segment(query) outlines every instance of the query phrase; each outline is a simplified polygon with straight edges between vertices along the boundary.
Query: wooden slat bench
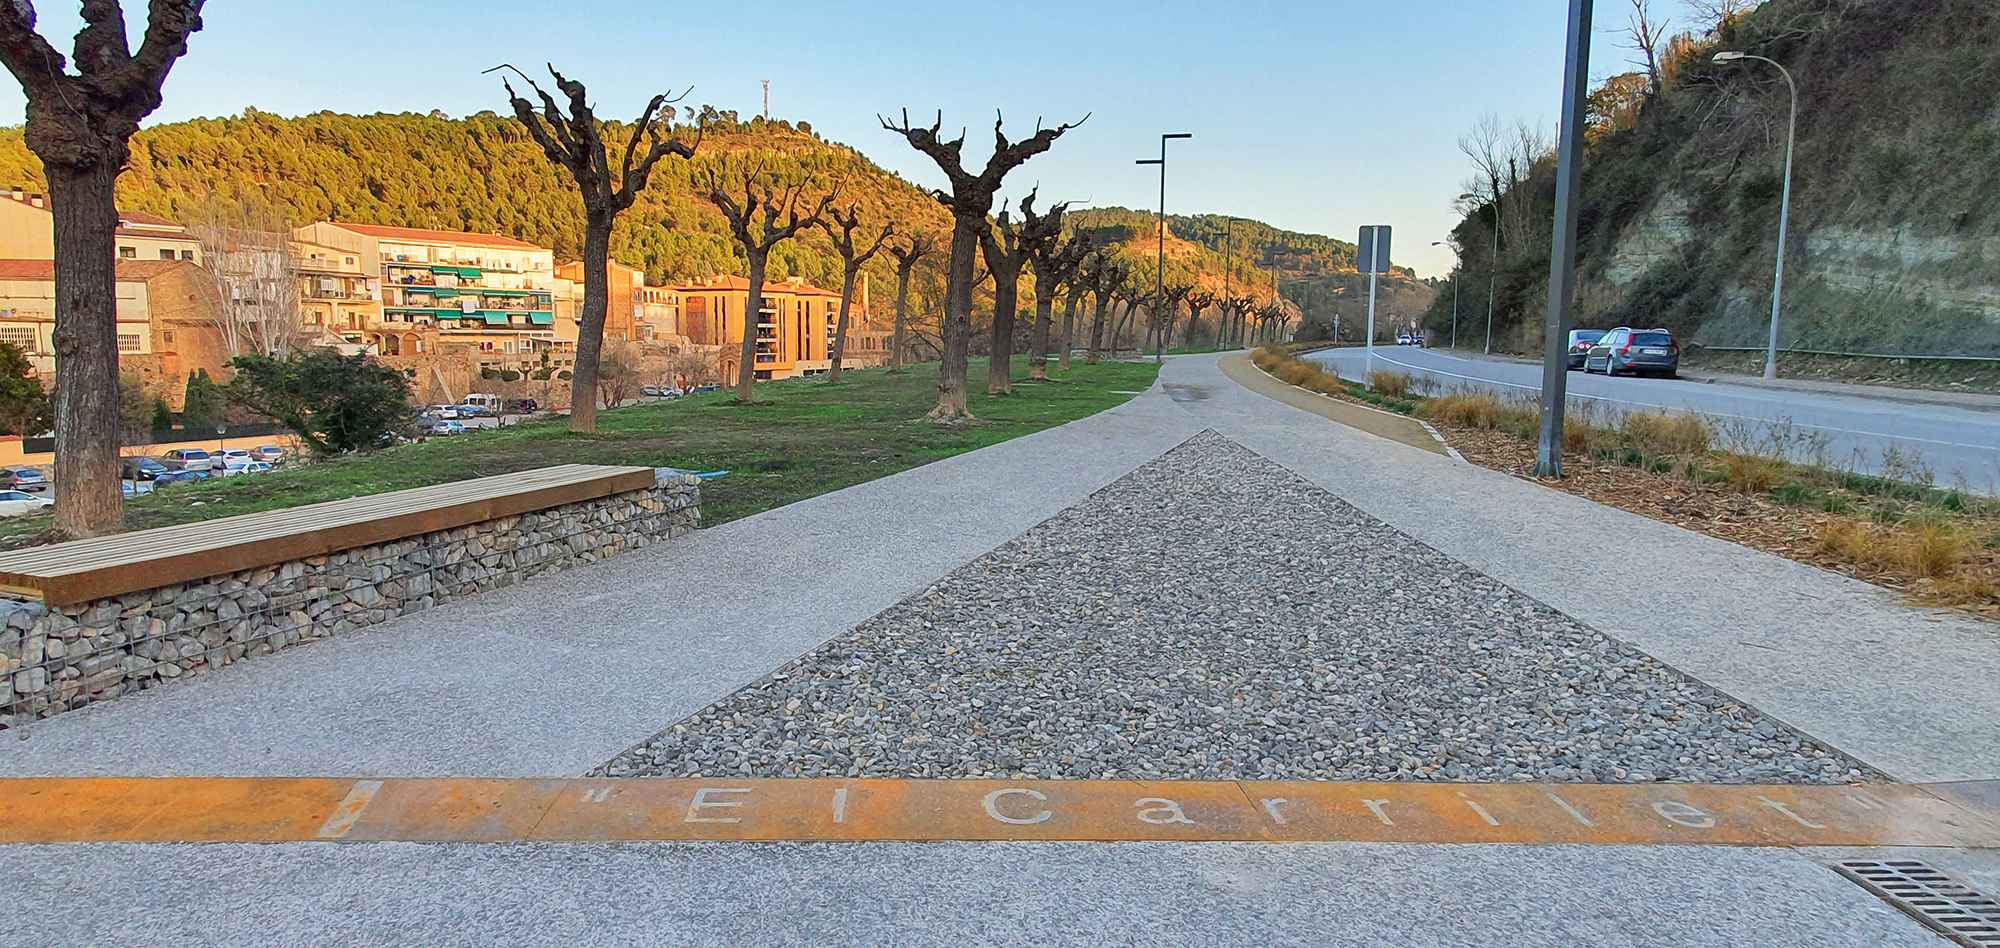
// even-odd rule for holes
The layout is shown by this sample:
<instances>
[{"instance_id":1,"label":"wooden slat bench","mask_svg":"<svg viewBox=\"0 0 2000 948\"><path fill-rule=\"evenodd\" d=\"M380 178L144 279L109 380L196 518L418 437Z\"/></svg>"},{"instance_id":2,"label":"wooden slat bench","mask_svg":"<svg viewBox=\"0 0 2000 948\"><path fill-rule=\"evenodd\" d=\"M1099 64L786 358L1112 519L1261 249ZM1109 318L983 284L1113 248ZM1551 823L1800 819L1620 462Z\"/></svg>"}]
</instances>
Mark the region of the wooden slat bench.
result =
<instances>
[{"instance_id":1,"label":"wooden slat bench","mask_svg":"<svg viewBox=\"0 0 2000 948\"><path fill-rule=\"evenodd\" d=\"M571 464L277 510L126 533L0 554L0 592L62 606L375 544L654 486L654 468Z\"/></svg>"}]
</instances>

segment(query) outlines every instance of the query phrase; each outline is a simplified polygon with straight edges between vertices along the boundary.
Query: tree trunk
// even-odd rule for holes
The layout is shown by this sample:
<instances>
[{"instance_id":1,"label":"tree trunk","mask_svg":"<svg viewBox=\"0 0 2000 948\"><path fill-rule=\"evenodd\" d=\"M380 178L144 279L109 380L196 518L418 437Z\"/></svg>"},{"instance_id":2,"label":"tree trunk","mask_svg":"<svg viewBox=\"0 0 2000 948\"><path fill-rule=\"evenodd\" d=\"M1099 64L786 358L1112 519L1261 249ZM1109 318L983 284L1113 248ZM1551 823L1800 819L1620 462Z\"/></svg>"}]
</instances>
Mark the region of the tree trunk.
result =
<instances>
[{"instance_id":1,"label":"tree trunk","mask_svg":"<svg viewBox=\"0 0 2000 948\"><path fill-rule=\"evenodd\" d=\"M1086 364L1097 364L1099 357L1099 351L1103 343L1103 337L1107 320L1107 309L1110 301L1100 293L1095 299L1093 324L1089 343L1086 353Z\"/></svg>"},{"instance_id":2,"label":"tree trunk","mask_svg":"<svg viewBox=\"0 0 2000 948\"><path fill-rule=\"evenodd\" d=\"M990 330L988 394L1011 394L1011 360L1016 312L1018 304L1018 271L1010 275L995 272L995 304L993 320Z\"/></svg>"},{"instance_id":3,"label":"tree trunk","mask_svg":"<svg viewBox=\"0 0 2000 948\"><path fill-rule=\"evenodd\" d=\"M849 319L850 307L854 289L856 270L844 267L841 296L836 321L835 333L829 353L830 364L827 375L827 383L836 383L840 380L841 362Z\"/></svg>"},{"instance_id":4,"label":"tree trunk","mask_svg":"<svg viewBox=\"0 0 2000 948\"><path fill-rule=\"evenodd\" d=\"M748 285L745 307L742 317L743 330L739 353L738 378L736 384L735 400L742 402L753 401L752 388L755 377L755 350L757 335L757 325L762 305L762 292L766 269L767 251L746 248L748 259Z\"/></svg>"},{"instance_id":5,"label":"tree trunk","mask_svg":"<svg viewBox=\"0 0 2000 948\"><path fill-rule=\"evenodd\" d=\"M1064 318L1058 368L1066 372L1070 367L1071 357L1075 339L1076 294L1073 290L1065 297Z\"/></svg>"},{"instance_id":6,"label":"tree trunk","mask_svg":"<svg viewBox=\"0 0 2000 948\"><path fill-rule=\"evenodd\" d=\"M910 277L910 268L899 266L892 345L891 372L901 372L904 364L907 301L908 289Z\"/></svg>"},{"instance_id":7,"label":"tree trunk","mask_svg":"<svg viewBox=\"0 0 2000 948\"><path fill-rule=\"evenodd\" d=\"M1034 380L1047 380L1047 358L1053 303L1049 293L1043 292L1038 286L1034 320L1031 335L1028 376Z\"/></svg>"},{"instance_id":8,"label":"tree trunk","mask_svg":"<svg viewBox=\"0 0 2000 948\"><path fill-rule=\"evenodd\" d=\"M608 311L608 246L613 217L609 212L589 211L586 218L582 259L584 274L584 298L578 326L576 358L571 381L569 431L573 433L595 433L599 367L604 327Z\"/></svg>"},{"instance_id":9,"label":"tree trunk","mask_svg":"<svg viewBox=\"0 0 2000 948\"><path fill-rule=\"evenodd\" d=\"M947 288L941 331L941 365L938 385L939 401L928 417L936 422L972 417L967 408L967 382L974 283L975 259L979 252L979 229L987 226L983 214L978 217L955 216L948 267Z\"/></svg>"},{"instance_id":10,"label":"tree trunk","mask_svg":"<svg viewBox=\"0 0 2000 948\"><path fill-rule=\"evenodd\" d=\"M119 453L120 427L115 281L117 216L114 193L114 181L122 169L120 161L108 161L88 167L45 164L53 222L56 296L54 338L56 365L53 412L58 465L54 469L55 530L75 539L118 532L123 528Z\"/></svg>"}]
</instances>

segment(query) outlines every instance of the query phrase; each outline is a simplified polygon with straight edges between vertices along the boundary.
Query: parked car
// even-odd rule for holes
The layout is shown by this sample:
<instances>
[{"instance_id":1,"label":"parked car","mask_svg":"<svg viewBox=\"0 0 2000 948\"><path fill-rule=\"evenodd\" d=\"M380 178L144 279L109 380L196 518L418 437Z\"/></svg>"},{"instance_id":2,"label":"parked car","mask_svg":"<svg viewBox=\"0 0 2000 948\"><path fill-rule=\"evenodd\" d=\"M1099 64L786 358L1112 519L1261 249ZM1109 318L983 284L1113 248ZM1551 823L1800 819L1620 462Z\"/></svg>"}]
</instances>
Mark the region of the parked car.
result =
<instances>
[{"instance_id":1,"label":"parked car","mask_svg":"<svg viewBox=\"0 0 2000 948\"><path fill-rule=\"evenodd\" d=\"M209 471L215 467L214 457L203 448L177 448L166 451L159 459L164 463L171 461L179 462L185 469L199 473Z\"/></svg>"},{"instance_id":2,"label":"parked car","mask_svg":"<svg viewBox=\"0 0 2000 948\"><path fill-rule=\"evenodd\" d=\"M522 413L532 413L538 410L537 400L532 398L521 398L507 402L507 410Z\"/></svg>"},{"instance_id":3,"label":"parked car","mask_svg":"<svg viewBox=\"0 0 2000 948\"><path fill-rule=\"evenodd\" d=\"M436 419L459 419L460 414L456 406L444 405L435 405L423 414Z\"/></svg>"},{"instance_id":4,"label":"parked car","mask_svg":"<svg viewBox=\"0 0 2000 948\"><path fill-rule=\"evenodd\" d=\"M233 476L239 474L266 472L272 468L269 464L246 457L232 457L225 460L219 471L219 476Z\"/></svg>"},{"instance_id":5,"label":"parked car","mask_svg":"<svg viewBox=\"0 0 2000 948\"><path fill-rule=\"evenodd\" d=\"M37 469L29 467L8 469L0 469L0 489L8 489L24 491L43 491L49 487L46 477Z\"/></svg>"},{"instance_id":6,"label":"parked car","mask_svg":"<svg viewBox=\"0 0 2000 948\"><path fill-rule=\"evenodd\" d=\"M1569 331L1568 366L1571 370L1584 368L1591 349L1606 335L1606 331L1582 329Z\"/></svg>"},{"instance_id":7,"label":"parked car","mask_svg":"<svg viewBox=\"0 0 2000 948\"><path fill-rule=\"evenodd\" d=\"M492 414L485 406L469 403L453 406L459 418L474 418Z\"/></svg>"},{"instance_id":8,"label":"parked car","mask_svg":"<svg viewBox=\"0 0 2000 948\"><path fill-rule=\"evenodd\" d=\"M694 388L694 392L710 392L719 390L721 386L717 383L705 383Z\"/></svg>"},{"instance_id":9,"label":"parked car","mask_svg":"<svg viewBox=\"0 0 2000 948\"><path fill-rule=\"evenodd\" d=\"M1663 329L1637 330L1627 327L1621 327L1610 331L1590 349L1584 367L1586 372L1601 371L1610 376L1626 373L1638 374L1651 373L1673 378L1677 373L1680 350L1670 331Z\"/></svg>"},{"instance_id":10,"label":"parked car","mask_svg":"<svg viewBox=\"0 0 2000 948\"><path fill-rule=\"evenodd\" d=\"M465 434L467 430L464 425L457 421L449 420L438 420L425 427L426 432L433 435L445 436Z\"/></svg>"},{"instance_id":11,"label":"parked car","mask_svg":"<svg viewBox=\"0 0 2000 948\"><path fill-rule=\"evenodd\" d=\"M641 385L641 394L648 397L662 397L662 391L659 386L648 384Z\"/></svg>"},{"instance_id":12,"label":"parked car","mask_svg":"<svg viewBox=\"0 0 2000 948\"><path fill-rule=\"evenodd\" d=\"M225 466L232 460L240 460L244 461L255 460L253 453L249 449L235 448L221 448L213 456L219 463Z\"/></svg>"},{"instance_id":13,"label":"parked car","mask_svg":"<svg viewBox=\"0 0 2000 948\"><path fill-rule=\"evenodd\" d=\"M673 386L661 387L660 393L662 397L669 398L676 398L683 397L687 392L679 387Z\"/></svg>"},{"instance_id":14,"label":"parked car","mask_svg":"<svg viewBox=\"0 0 2000 948\"><path fill-rule=\"evenodd\" d=\"M157 460L146 457L128 456L121 459L121 478L130 481L154 481L162 476L171 474L172 470Z\"/></svg>"},{"instance_id":15,"label":"parked car","mask_svg":"<svg viewBox=\"0 0 2000 948\"><path fill-rule=\"evenodd\" d=\"M284 449L277 445L260 445L250 450L255 459L269 464L273 466L280 466L284 463L285 457Z\"/></svg>"},{"instance_id":16,"label":"parked car","mask_svg":"<svg viewBox=\"0 0 2000 948\"><path fill-rule=\"evenodd\" d=\"M16 490L0 490L0 517L9 517L37 513L52 507L54 503L52 499Z\"/></svg>"}]
</instances>

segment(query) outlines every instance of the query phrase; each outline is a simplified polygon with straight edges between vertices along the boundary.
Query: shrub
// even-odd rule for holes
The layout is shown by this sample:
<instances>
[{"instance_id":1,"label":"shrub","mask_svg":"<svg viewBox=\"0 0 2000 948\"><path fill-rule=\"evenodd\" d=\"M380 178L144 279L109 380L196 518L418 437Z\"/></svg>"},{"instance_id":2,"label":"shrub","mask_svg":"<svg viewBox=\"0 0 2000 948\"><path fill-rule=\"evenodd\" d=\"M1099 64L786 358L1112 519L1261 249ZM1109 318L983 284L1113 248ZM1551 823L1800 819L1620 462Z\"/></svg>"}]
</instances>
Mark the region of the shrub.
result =
<instances>
[{"instance_id":1,"label":"shrub","mask_svg":"<svg viewBox=\"0 0 2000 948\"><path fill-rule=\"evenodd\" d=\"M1775 459L1751 455L1729 454L1724 457L1724 470L1726 481L1737 491L1746 494L1761 494L1770 491L1785 473L1786 469L1784 462Z\"/></svg>"},{"instance_id":2,"label":"shrub","mask_svg":"<svg viewBox=\"0 0 2000 948\"><path fill-rule=\"evenodd\" d=\"M1952 576L1969 556L1968 546L1963 537L1948 526L1935 523L1921 523L1896 526L1872 526L1860 521L1841 519L1829 523L1819 530L1818 541L1822 550L1864 567L1902 573L1920 578L1938 579Z\"/></svg>"},{"instance_id":3,"label":"shrub","mask_svg":"<svg viewBox=\"0 0 2000 948\"><path fill-rule=\"evenodd\" d=\"M523 377L519 371L510 369L499 372L499 379L506 382L512 382L520 380Z\"/></svg>"},{"instance_id":4,"label":"shrub","mask_svg":"<svg viewBox=\"0 0 2000 948\"><path fill-rule=\"evenodd\" d=\"M1370 390L1389 398L1400 399L1408 394L1411 382L1410 374L1378 369L1368 372L1368 382Z\"/></svg>"},{"instance_id":5,"label":"shrub","mask_svg":"<svg viewBox=\"0 0 2000 948\"><path fill-rule=\"evenodd\" d=\"M1712 434L1705 420L1696 415L1662 412L1627 413L1622 422L1622 430L1631 443L1649 456L1693 457L1708 452L1712 442Z\"/></svg>"},{"instance_id":6,"label":"shrub","mask_svg":"<svg viewBox=\"0 0 2000 948\"><path fill-rule=\"evenodd\" d=\"M482 367L480 371L480 375L482 379L491 380L495 378L498 374L497 370L490 367Z\"/></svg>"},{"instance_id":7,"label":"shrub","mask_svg":"<svg viewBox=\"0 0 2000 948\"><path fill-rule=\"evenodd\" d=\"M572 372L569 370L561 370L556 374L556 378L560 380L567 381L572 378Z\"/></svg>"}]
</instances>

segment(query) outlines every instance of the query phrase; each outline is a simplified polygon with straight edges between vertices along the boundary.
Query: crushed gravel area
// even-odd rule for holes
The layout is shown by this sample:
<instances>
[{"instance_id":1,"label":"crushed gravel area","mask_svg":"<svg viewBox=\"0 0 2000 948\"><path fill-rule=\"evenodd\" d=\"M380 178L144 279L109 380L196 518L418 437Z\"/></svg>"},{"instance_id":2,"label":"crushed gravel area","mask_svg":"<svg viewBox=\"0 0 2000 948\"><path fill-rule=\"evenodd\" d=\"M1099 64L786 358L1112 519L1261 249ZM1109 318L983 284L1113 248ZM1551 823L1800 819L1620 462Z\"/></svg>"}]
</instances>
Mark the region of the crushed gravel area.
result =
<instances>
[{"instance_id":1,"label":"crushed gravel area","mask_svg":"<svg viewBox=\"0 0 2000 948\"><path fill-rule=\"evenodd\" d=\"M1824 783L1881 779L1865 766L1427 547L1217 434L1208 431L829 643L680 722L596 771L608 775L789 777L1254 779Z\"/></svg>"}]
</instances>

